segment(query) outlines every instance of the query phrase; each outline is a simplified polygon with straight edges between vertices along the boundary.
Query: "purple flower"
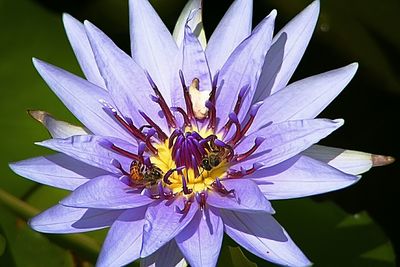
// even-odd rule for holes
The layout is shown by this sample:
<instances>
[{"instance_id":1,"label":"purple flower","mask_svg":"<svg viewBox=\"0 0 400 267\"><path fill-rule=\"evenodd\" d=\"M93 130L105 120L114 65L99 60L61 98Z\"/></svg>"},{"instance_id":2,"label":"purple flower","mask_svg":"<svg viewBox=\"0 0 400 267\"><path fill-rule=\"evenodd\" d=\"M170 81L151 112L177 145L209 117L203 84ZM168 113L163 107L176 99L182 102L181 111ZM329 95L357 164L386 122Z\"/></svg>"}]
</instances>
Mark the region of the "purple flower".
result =
<instances>
[{"instance_id":1,"label":"purple flower","mask_svg":"<svg viewBox=\"0 0 400 267\"><path fill-rule=\"evenodd\" d=\"M143 265L172 266L185 264L185 260L192 266L216 266L224 232L243 247L261 258L281 265L308 266L310 262L273 217L274 211L269 200L297 198L339 189L353 184L372 166L391 162L392 158L360 152L313 145L343 125L343 120L314 119L318 114L335 98L353 77L358 66L354 64L317 75L287 85L307 46L318 17L319 1L315 1L273 36L275 9L252 30L252 1L236 0L229 9L207 43L201 20L200 0L190 0L179 19L172 37L147 0L130 0L131 46L132 56L125 54L102 32L88 21L82 24L67 14L63 17L68 37L87 80L34 58L34 65L50 87L86 128L71 125L55 119L45 112L35 111L30 113L47 127L53 139L37 143L60 153L14 163L10 166L15 172L34 181L72 191L69 196L31 220L30 225L35 230L48 233L77 233L111 227L98 260L98 266L120 266L141 258Z\"/></svg>"}]
</instances>

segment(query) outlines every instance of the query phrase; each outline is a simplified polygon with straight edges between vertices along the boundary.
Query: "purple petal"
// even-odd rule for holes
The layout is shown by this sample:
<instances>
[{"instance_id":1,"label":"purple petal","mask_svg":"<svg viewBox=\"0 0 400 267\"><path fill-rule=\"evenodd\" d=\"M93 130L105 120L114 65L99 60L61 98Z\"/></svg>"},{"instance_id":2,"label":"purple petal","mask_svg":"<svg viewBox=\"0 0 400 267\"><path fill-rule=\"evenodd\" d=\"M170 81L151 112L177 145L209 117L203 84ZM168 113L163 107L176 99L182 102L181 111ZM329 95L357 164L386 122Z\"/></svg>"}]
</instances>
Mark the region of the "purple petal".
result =
<instances>
[{"instance_id":1,"label":"purple petal","mask_svg":"<svg viewBox=\"0 0 400 267\"><path fill-rule=\"evenodd\" d=\"M321 119L314 119L312 120L307 120L289 121L270 125L248 136L239 144L235 150L236 153L241 154L249 150L254 144L254 140L258 137L262 136L265 140L252 155L234 166L238 171L241 166L246 169L251 168L254 163L260 163L267 167L271 167L292 157L303 151L312 145L316 143L343 125L344 121L340 119L335 120Z\"/></svg>"},{"instance_id":2,"label":"purple petal","mask_svg":"<svg viewBox=\"0 0 400 267\"><path fill-rule=\"evenodd\" d=\"M196 214L193 219L188 225L175 239L180 249L191 266L195 267L210 266L216 266L222 243L224 228L223 223L218 210L209 208L205 208L203 212L199 210Z\"/></svg>"},{"instance_id":3,"label":"purple petal","mask_svg":"<svg viewBox=\"0 0 400 267\"><path fill-rule=\"evenodd\" d=\"M198 209L197 202L193 202L189 210L186 214L181 214L176 211L176 205L179 205L180 209L183 204L183 198L180 198L174 201L166 201L166 200L155 203L149 206L145 215L146 221L144 229L144 234L143 245L141 253L142 258L150 255L160 248L169 241L171 240L183 230L192 219Z\"/></svg>"},{"instance_id":4,"label":"purple petal","mask_svg":"<svg viewBox=\"0 0 400 267\"><path fill-rule=\"evenodd\" d=\"M184 38L185 26L190 15L194 16L188 21L189 28L193 29L193 32L199 40L203 48L206 48L207 43L203 26L202 17L202 0L189 0L186 4L179 17L176 24L173 32L173 36L179 48L182 43ZM191 12L195 12L194 14Z\"/></svg>"},{"instance_id":5,"label":"purple petal","mask_svg":"<svg viewBox=\"0 0 400 267\"><path fill-rule=\"evenodd\" d=\"M64 13L63 18L64 26L69 40L81 68L87 80L96 85L102 88L106 88L104 81L100 73L94 57L93 52L87 37L83 24L68 14Z\"/></svg>"},{"instance_id":6,"label":"purple petal","mask_svg":"<svg viewBox=\"0 0 400 267\"><path fill-rule=\"evenodd\" d=\"M223 221L225 225L225 232L235 241L250 252L258 256L259 257L277 264L287 266L310 266L311 263L291 239L286 232L270 214L266 213L244 213L234 212L226 210L222 210L221 213Z\"/></svg>"},{"instance_id":7,"label":"purple petal","mask_svg":"<svg viewBox=\"0 0 400 267\"><path fill-rule=\"evenodd\" d=\"M298 65L310 40L318 18L320 5L318 0L311 4L294 18L284 27L277 33L273 40L273 44L270 51L268 52L257 89L257 92L253 102L254 103L264 99L268 96L278 91L286 86Z\"/></svg>"},{"instance_id":8,"label":"purple petal","mask_svg":"<svg viewBox=\"0 0 400 267\"><path fill-rule=\"evenodd\" d=\"M112 225L103 244L96 266L123 266L132 262L139 258L142 244L144 216L146 208L142 208L130 209L123 212L115 221Z\"/></svg>"},{"instance_id":9,"label":"purple petal","mask_svg":"<svg viewBox=\"0 0 400 267\"><path fill-rule=\"evenodd\" d=\"M51 139L37 143L37 144L65 154L90 165L114 173L120 173L112 163L114 159L118 160L124 168L125 170L129 170L129 167L132 160L112 151L110 147L105 147L111 142L117 146L131 152L136 153L137 151L137 147L119 139L106 137L108 138L92 135L84 135L82 136L75 136L65 139Z\"/></svg>"},{"instance_id":10,"label":"purple petal","mask_svg":"<svg viewBox=\"0 0 400 267\"><path fill-rule=\"evenodd\" d=\"M68 72L37 59L33 59L33 63L40 74L50 87L57 95L69 110L93 133L106 136L113 136L128 140L134 140L117 122L104 112L103 106L98 100L104 100L109 103L113 103L109 97L107 92L99 87L83 79Z\"/></svg>"},{"instance_id":11,"label":"purple petal","mask_svg":"<svg viewBox=\"0 0 400 267\"><path fill-rule=\"evenodd\" d=\"M34 217L29 222L30 227L37 231L45 233L75 233L91 231L108 227L114 222L123 211L121 210L88 209L66 207L61 205L56 205Z\"/></svg>"},{"instance_id":12,"label":"purple petal","mask_svg":"<svg viewBox=\"0 0 400 267\"><path fill-rule=\"evenodd\" d=\"M183 46L181 47L182 59L182 69L186 80L189 84L194 78L198 78L200 81L200 90L206 90L211 91L212 86L211 81L211 77L206 57L202 47L199 41L192 31L188 24L186 24L184 34Z\"/></svg>"},{"instance_id":13,"label":"purple petal","mask_svg":"<svg viewBox=\"0 0 400 267\"><path fill-rule=\"evenodd\" d=\"M345 67L326 72L321 74L309 77L291 84L285 88L264 100L260 108L248 133L252 133L270 121L277 123L289 120L312 119L322 112L325 108L345 87L355 75L358 65L356 62Z\"/></svg>"},{"instance_id":14,"label":"purple petal","mask_svg":"<svg viewBox=\"0 0 400 267\"><path fill-rule=\"evenodd\" d=\"M104 175L92 179L76 189L68 196L59 202L63 205L71 207L86 208L109 209L129 209L144 206L154 201L152 199L138 192L134 192L133 188L127 185L114 176L108 175Z\"/></svg>"},{"instance_id":15,"label":"purple petal","mask_svg":"<svg viewBox=\"0 0 400 267\"><path fill-rule=\"evenodd\" d=\"M207 202L210 205L218 208L234 210L245 212L256 212L262 211L270 213L275 213L270 203L262 193L258 187L255 182L247 179L226 179L221 182L227 190L234 190L234 194L225 195L215 192L209 192Z\"/></svg>"},{"instance_id":16,"label":"purple petal","mask_svg":"<svg viewBox=\"0 0 400 267\"><path fill-rule=\"evenodd\" d=\"M342 149L340 148L329 147L318 145L313 145L302 153L307 156L326 163L333 167L342 171L349 174L356 175L361 174L369 170L373 165L373 154L358 151Z\"/></svg>"},{"instance_id":17,"label":"purple petal","mask_svg":"<svg viewBox=\"0 0 400 267\"><path fill-rule=\"evenodd\" d=\"M228 58L237 46L246 38L250 35L252 27L252 18L253 0L236 0L230 7L211 36L206 48L206 54L212 74L215 74L217 70L221 69Z\"/></svg>"},{"instance_id":18,"label":"purple petal","mask_svg":"<svg viewBox=\"0 0 400 267\"><path fill-rule=\"evenodd\" d=\"M96 26L85 20L85 26L89 40L92 46L94 54L101 73L105 81L111 97L116 105L118 110L125 116L131 118L135 125L139 126L143 124L144 120L137 110L142 110L156 122L163 130L168 129L165 120L158 115L159 107L157 104L151 101L149 95L154 93L142 68L133 61L131 57L126 54L119 48L100 30Z\"/></svg>"},{"instance_id":19,"label":"purple petal","mask_svg":"<svg viewBox=\"0 0 400 267\"><path fill-rule=\"evenodd\" d=\"M261 67L263 64L265 56L271 44L276 13L275 9L255 28L250 37L245 40L235 49L222 68L218 79L219 83L217 86L217 117L221 119L220 124L224 125L228 118L228 114L233 111L240 90L245 87L250 87L243 99L241 111L238 115L240 122L245 117L252 101L259 76Z\"/></svg>"},{"instance_id":20,"label":"purple petal","mask_svg":"<svg viewBox=\"0 0 400 267\"><path fill-rule=\"evenodd\" d=\"M187 267L186 262L181 253L175 241L176 240L171 240L151 255L145 258L141 259L140 266L142 267L146 267L150 266L155 267L169 267L173 266L178 267Z\"/></svg>"},{"instance_id":21,"label":"purple petal","mask_svg":"<svg viewBox=\"0 0 400 267\"><path fill-rule=\"evenodd\" d=\"M10 168L16 173L31 180L44 184L63 189L73 190L93 178L102 175L106 174L106 171L91 166L62 154L56 154L47 156L33 158L26 160L10 164Z\"/></svg>"},{"instance_id":22,"label":"purple petal","mask_svg":"<svg viewBox=\"0 0 400 267\"><path fill-rule=\"evenodd\" d=\"M178 52L177 46L169 31L155 11L147 0L129 0L130 14L130 27L131 45L132 57L141 67L148 71L160 90L168 104L171 104L171 95L172 75L178 75L178 70L173 70L173 62Z\"/></svg>"},{"instance_id":23,"label":"purple petal","mask_svg":"<svg viewBox=\"0 0 400 267\"><path fill-rule=\"evenodd\" d=\"M306 156L297 156L293 158L274 166L258 170L250 176L258 185L263 194L270 200L281 199L288 199L314 195L337 190L348 186L358 181L359 177L347 174L332 167L327 164L313 159Z\"/></svg>"}]
</instances>

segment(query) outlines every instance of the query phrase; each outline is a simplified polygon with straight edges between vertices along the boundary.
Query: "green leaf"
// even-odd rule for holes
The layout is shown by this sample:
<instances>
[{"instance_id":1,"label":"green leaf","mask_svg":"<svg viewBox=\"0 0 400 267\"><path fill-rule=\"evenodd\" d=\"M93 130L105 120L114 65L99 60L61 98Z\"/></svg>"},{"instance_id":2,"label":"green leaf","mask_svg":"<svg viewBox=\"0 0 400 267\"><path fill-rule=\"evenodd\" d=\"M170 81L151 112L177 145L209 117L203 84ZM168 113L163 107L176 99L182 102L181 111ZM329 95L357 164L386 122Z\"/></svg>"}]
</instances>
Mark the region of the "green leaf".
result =
<instances>
[{"instance_id":1,"label":"green leaf","mask_svg":"<svg viewBox=\"0 0 400 267\"><path fill-rule=\"evenodd\" d=\"M7 211L1 209L2 219L0 223L0 232L4 235L6 242L6 253L0 257L0 266L19 266L23 267L27 266L31 267L54 266L61 266L65 267L74 266L73 259L71 253L53 244L44 236L31 230L24 221L13 216Z\"/></svg>"},{"instance_id":2,"label":"green leaf","mask_svg":"<svg viewBox=\"0 0 400 267\"><path fill-rule=\"evenodd\" d=\"M346 266L359 267L370 266L385 267L394 266L395 260L393 249L389 241L382 231L365 212L354 215L350 215L331 202L317 203L310 199L301 199L299 200L276 201L272 204L277 212L275 217L286 230L295 242L316 266ZM275 266L255 256L248 251L239 248L235 242L225 235L224 242L219 261L219 266L263 266Z\"/></svg>"}]
</instances>

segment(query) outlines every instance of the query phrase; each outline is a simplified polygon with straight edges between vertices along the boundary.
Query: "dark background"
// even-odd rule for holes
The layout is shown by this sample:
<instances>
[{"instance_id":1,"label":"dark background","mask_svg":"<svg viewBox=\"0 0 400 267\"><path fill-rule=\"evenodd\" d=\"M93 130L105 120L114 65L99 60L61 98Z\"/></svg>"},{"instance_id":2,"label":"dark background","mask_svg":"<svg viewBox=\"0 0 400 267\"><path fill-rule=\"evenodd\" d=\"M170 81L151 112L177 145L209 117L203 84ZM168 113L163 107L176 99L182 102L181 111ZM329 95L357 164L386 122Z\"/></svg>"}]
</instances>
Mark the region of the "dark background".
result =
<instances>
[{"instance_id":1,"label":"dark background","mask_svg":"<svg viewBox=\"0 0 400 267\"><path fill-rule=\"evenodd\" d=\"M374 1L370 0L321 0L321 12L318 24L310 44L294 76L292 81L349 64L356 61L360 63L359 71L353 80L339 96L319 117L345 118L345 126L324 140L322 144L392 156L399 158L400 145L398 140L399 136L400 76L400 2L395 0ZM39 4L43 9L55 15L54 25L44 24L30 30L39 32L54 31L58 34L63 31L60 21L62 12L66 12L81 20L88 19L106 32L120 47L129 53L128 12L126 1L74 0L39 0L33 1L17 0L21 4L8 4L4 1L0 1L0 9L6 6L14 6L16 10L8 12L26 12L25 21L19 21L11 15L1 27L6 39L5 43L14 43L20 47L24 36L18 36L19 26L28 29L30 17L35 15L22 7L28 2ZM363 179L356 185L344 190L316 197L316 201L333 200L349 213L355 213L366 210L375 222L379 224L391 241L398 257L400 250L398 206L400 171L399 164L395 163L389 166L376 168L363 175ZM41 149L33 147L32 143L43 138L45 130L29 130L33 127L39 127L22 112L29 108L47 109L63 119L72 118L55 97L50 96L51 104L37 96L22 96L16 92L6 94L7 86L3 85L2 92L3 96L0 105L15 100L12 110L3 106L1 112L2 123L6 129L3 133L10 143L5 145L3 151L8 155L1 158L10 161L19 160L35 155L40 155ZM10 79L17 84L28 76L35 81L34 86L43 88L34 92L39 95L47 90L29 62L31 56L35 56L75 72L79 72L66 39L60 40L62 47L57 44L39 40L35 43L25 43L22 47L34 47L23 52L24 58L19 65L1 65L0 71L7 74L1 78ZM254 0L254 26L275 7L278 11L276 32L292 17L304 8L311 1L301 0ZM208 37L232 1L215 1L205 0L203 12L205 30ZM181 0L156 0L152 2L171 31L185 1ZM28 182L18 180L18 189L12 188L8 182L0 185L17 196L29 195ZM18 179L5 167L2 161L1 170L8 176ZM60 57L56 53L66 54L70 59L57 61ZM18 145L25 146L28 152L19 153ZM7 34L15 33L15 39L7 39ZM3 48L1 58L7 58L7 52ZM12 78L15 72L19 73L19 78ZM19 113L10 119L10 113ZM42 52L44 46L48 51Z\"/></svg>"}]
</instances>

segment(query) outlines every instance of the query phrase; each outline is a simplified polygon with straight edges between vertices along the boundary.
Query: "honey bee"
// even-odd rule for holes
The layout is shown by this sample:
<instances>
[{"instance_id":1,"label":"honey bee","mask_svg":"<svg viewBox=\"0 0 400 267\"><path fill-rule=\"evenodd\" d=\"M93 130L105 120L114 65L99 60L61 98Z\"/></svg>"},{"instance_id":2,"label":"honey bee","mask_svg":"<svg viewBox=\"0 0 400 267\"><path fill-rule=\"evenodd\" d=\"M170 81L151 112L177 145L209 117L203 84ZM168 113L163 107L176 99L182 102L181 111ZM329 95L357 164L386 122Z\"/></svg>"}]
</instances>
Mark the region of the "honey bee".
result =
<instances>
[{"instance_id":1,"label":"honey bee","mask_svg":"<svg viewBox=\"0 0 400 267\"><path fill-rule=\"evenodd\" d=\"M221 158L220 153L212 152L205 157L204 156L200 165L204 170L211 171L211 170L219 165L223 159Z\"/></svg>"},{"instance_id":2,"label":"honey bee","mask_svg":"<svg viewBox=\"0 0 400 267\"><path fill-rule=\"evenodd\" d=\"M228 146L229 147L224 147L218 146L213 142L215 141L211 141L210 144L209 150L210 152L205 156L203 158L200 165L203 169L203 170L210 171L214 168L221 164L224 160L228 159L229 160L233 152L233 150Z\"/></svg>"},{"instance_id":3,"label":"honey bee","mask_svg":"<svg viewBox=\"0 0 400 267\"><path fill-rule=\"evenodd\" d=\"M135 184L139 185L152 186L156 184L163 177L163 173L160 168L157 167L153 165L151 167L147 166L142 163L138 161L132 161L131 165L130 166L130 175L131 181Z\"/></svg>"}]
</instances>

